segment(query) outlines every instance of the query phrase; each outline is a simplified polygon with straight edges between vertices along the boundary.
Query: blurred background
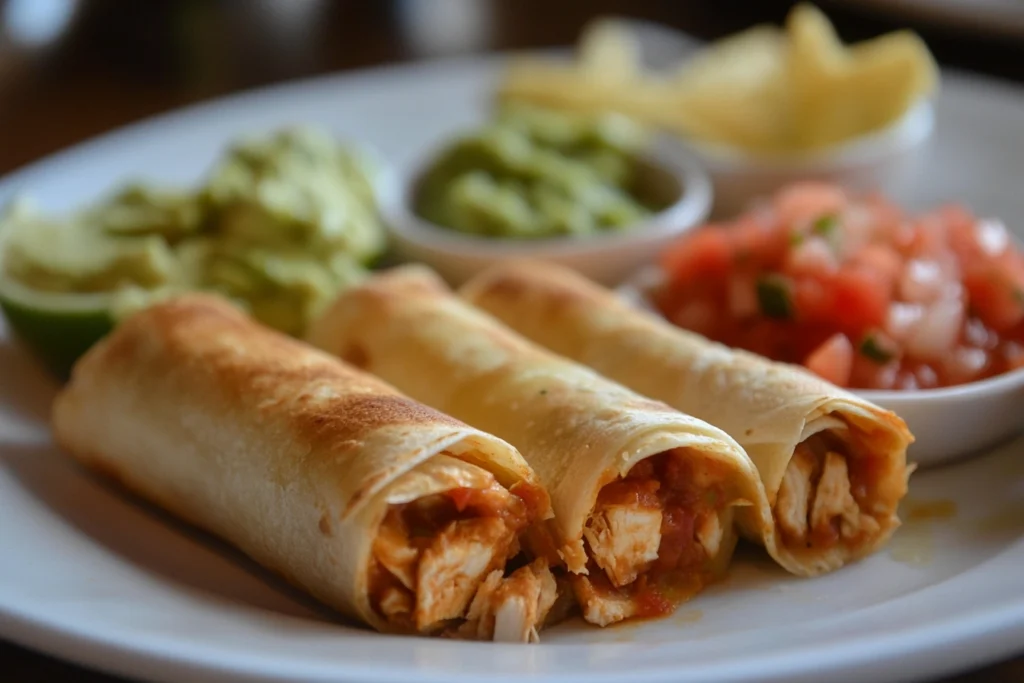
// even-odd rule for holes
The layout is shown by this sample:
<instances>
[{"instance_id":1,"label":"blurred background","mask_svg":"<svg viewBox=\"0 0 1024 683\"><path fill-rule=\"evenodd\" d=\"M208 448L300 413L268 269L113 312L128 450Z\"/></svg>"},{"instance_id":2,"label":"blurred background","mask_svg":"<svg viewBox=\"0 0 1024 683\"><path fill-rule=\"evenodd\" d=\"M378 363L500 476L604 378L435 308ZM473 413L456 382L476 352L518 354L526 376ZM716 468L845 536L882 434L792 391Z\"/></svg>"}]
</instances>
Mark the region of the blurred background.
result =
<instances>
[{"instance_id":1,"label":"blurred background","mask_svg":"<svg viewBox=\"0 0 1024 683\"><path fill-rule=\"evenodd\" d=\"M320 73L457 54L572 44L584 22L596 15L615 14L655 20L708 40L765 21L780 22L794 3L775 0L299 0L0 0L0 174L81 140L144 117L221 94ZM846 40L855 40L903 26L919 30L942 64L1024 83L1024 3L1020 0L823 0L822 4Z\"/></svg>"}]
</instances>

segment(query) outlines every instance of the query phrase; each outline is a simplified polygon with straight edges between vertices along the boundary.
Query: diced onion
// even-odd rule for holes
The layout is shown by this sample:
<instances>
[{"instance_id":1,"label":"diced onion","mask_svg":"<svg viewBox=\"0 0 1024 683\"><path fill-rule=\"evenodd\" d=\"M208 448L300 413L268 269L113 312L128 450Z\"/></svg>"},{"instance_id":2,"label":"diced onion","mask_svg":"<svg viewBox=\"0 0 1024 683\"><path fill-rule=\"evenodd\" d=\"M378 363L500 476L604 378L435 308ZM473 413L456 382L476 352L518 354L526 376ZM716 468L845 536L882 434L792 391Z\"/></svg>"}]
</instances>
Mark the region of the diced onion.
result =
<instances>
[{"instance_id":1,"label":"diced onion","mask_svg":"<svg viewBox=\"0 0 1024 683\"><path fill-rule=\"evenodd\" d=\"M995 219L982 219L975 224L975 238L983 253L991 257L997 257L1006 251L1010 244L1010 236L1003 222Z\"/></svg>"},{"instance_id":2,"label":"diced onion","mask_svg":"<svg viewBox=\"0 0 1024 683\"><path fill-rule=\"evenodd\" d=\"M912 336L906 341L909 353L924 360L939 360L952 351L957 342L965 314L963 301L951 299L943 299L928 307Z\"/></svg>"},{"instance_id":3,"label":"diced onion","mask_svg":"<svg viewBox=\"0 0 1024 683\"><path fill-rule=\"evenodd\" d=\"M814 275L819 274L832 273L838 270L838 263L828 243L820 237L815 236L806 238L797 248L791 250L787 257L787 270L793 275L804 274Z\"/></svg>"},{"instance_id":4,"label":"diced onion","mask_svg":"<svg viewBox=\"0 0 1024 683\"><path fill-rule=\"evenodd\" d=\"M900 365L898 361L894 361L880 367L875 376L875 387L879 389L890 389L894 387L898 377Z\"/></svg>"},{"instance_id":5,"label":"diced onion","mask_svg":"<svg viewBox=\"0 0 1024 683\"><path fill-rule=\"evenodd\" d=\"M900 282L899 292L902 299L909 302L926 303L933 301L940 296L944 282L942 268L936 261L928 259L912 259L906 263L905 270Z\"/></svg>"},{"instance_id":6,"label":"diced onion","mask_svg":"<svg viewBox=\"0 0 1024 683\"><path fill-rule=\"evenodd\" d=\"M989 361L989 355L985 350L971 347L959 347L947 359L946 368L951 377L954 377L961 381L969 381L983 372Z\"/></svg>"},{"instance_id":7,"label":"diced onion","mask_svg":"<svg viewBox=\"0 0 1024 683\"><path fill-rule=\"evenodd\" d=\"M905 373L900 373L895 383L894 388L899 390L906 391L916 390L920 388L917 381L915 374L911 372L903 372Z\"/></svg>"},{"instance_id":8,"label":"diced onion","mask_svg":"<svg viewBox=\"0 0 1024 683\"><path fill-rule=\"evenodd\" d=\"M889 307L886 324L886 332L896 340L903 342L913 335L924 315L925 309L923 305L900 302L893 302Z\"/></svg>"},{"instance_id":9,"label":"diced onion","mask_svg":"<svg viewBox=\"0 0 1024 683\"><path fill-rule=\"evenodd\" d=\"M918 387L922 389L935 388L938 384L938 376L934 368L929 365L920 365L915 372L915 376Z\"/></svg>"},{"instance_id":10,"label":"diced onion","mask_svg":"<svg viewBox=\"0 0 1024 683\"><path fill-rule=\"evenodd\" d=\"M965 324L964 333L964 341L971 346L983 349L991 349L996 347L999 342L999 338L997 334L986 326L980 319L971 317Z\"/></svg>"}]
</instances>

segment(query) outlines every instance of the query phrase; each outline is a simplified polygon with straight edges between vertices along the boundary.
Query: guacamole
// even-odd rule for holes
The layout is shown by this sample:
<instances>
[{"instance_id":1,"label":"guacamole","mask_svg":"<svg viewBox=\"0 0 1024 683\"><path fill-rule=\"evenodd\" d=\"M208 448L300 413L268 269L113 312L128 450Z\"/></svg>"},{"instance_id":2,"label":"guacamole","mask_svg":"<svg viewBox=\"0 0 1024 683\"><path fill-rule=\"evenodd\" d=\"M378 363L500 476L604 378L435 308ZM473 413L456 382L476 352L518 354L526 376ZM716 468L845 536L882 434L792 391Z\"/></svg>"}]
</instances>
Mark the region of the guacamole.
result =
<instances>
[{"instance_id":1,"label":"guacamole","mask_svg":"<svg viewBox=\"0 0 1024 683\"><path fill-rule=\"evenodd\" d=\"M646 131L631 120L616 114L580 115L523 106L509 106L500 110L491 124L460 138L443 151L420 179L415 192L414 207L418 215L438 225L466 233L499 238L539 238L570 235L587 235L626 229L662 207L647 201L637 189L637 159L647 145Z\"/></svg>"},{"instance_id":2,"label":"guacamole","mask_svg":"<svg viewBox=\"0 0 1024 683\"><path fill-rule=\"evenodd\" d=\"M342 287L361 278L365 265L379 256L385 248L385 232L378 215L373 184L374 169L360 154L337 145L328 135L309 128L288 129L233 145L215 165L201 186L194 190L166 189L143 184L132 184L61 220L44 216L22 201L10 206L0 221L0 303L9 303L15 290L20 308L46 308L51 317L60 316L63 304L53 311L53 301L68 302L68 295L108 295L101 299L112 321L155 300L189 290L213 291L228 296L262 322L289 334L302 335L309 323Z\"/></svg>"}]
</instances>

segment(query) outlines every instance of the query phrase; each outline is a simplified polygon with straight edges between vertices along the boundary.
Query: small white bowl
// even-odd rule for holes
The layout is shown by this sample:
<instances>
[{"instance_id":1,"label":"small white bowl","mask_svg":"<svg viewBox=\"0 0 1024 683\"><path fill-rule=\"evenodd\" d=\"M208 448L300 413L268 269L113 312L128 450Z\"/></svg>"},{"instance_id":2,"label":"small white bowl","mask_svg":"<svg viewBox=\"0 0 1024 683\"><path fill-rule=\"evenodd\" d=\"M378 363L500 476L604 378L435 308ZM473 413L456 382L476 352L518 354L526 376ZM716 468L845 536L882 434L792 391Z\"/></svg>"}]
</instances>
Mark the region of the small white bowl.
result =
<instances>
[{"instance_id":1,"label":"small white bowl","mask_svg":"<svg viewBox=\"0 0 1024 683\"><path fill-rule=\"evenodd\" d=\"M742 212L753 200L770 195L785 185L802 180L821 180L834 182L856 191L884 190L888 194L900 194L910 190L925 159L924 151L935 126L934 110L930 101L922 101L913 107L901 118L885 129L841 144L805 154L793 155L756 155L732 147L693 140L677 140L677 147L691 151L698 157L710 174L715 188L714 216L730 216Z\"/></svg>"},{"instance_id":2,"label":"small white bowl","mask_svg":"<svg viewBox=\"0 0 1024 683\"><path fill-rule=\"evenodd\" d=\"M913 391L893 391L859 390L854 392L869 401L894 412L905 420L916 439L909 452L911 460L923 466L933 465L984 451L1020 433L1024 428L1024 414L1020 408L1024 403L1024 369L1018 369L995 377L953 387Z\"/></svg>"},{"instance_id":3,"label":"small white bowl","mask_svg":"<svg viewBox=\"0 0 1024 683\"><path fill-rule=\"evenodd\" d=\"M460 284L488 266L507 258L534 258L556 263L575 269L593 280L611 285L617 284L642 265L651 261L664 246L706 219L712 202L712 188L709 178L692 154L684 153L663 154L659 150L652 150L641 158L649 183L658 185L655 190L667 197L676 198L668 207L626 230L590 236L525 239L485 237L467 234L437 225L417 216L412 208L418 180L436 156L428 155L423 163L413 164L411 173L400 179L401 187L382 208L398 257L428 264L454 285Z\"/></svg>"},{"instance_id":4,"label":"small white bowl","mask_svg":"<svg viewBox=\"0 0 1024 683\"><path fill-rule=\"evenodd\" d=\"M855 394L900 416L907 424L916 439L909 449L909 459L922 467L931 466L982 452L1024 431L1024 367L992 378L952 387L911 391L852 390ZM616 291L634 305L659 315L659 311L650 303L649 292L661 282L660 272L656 268L648 267L638 272Z\"/></svg>"}]
</instances>

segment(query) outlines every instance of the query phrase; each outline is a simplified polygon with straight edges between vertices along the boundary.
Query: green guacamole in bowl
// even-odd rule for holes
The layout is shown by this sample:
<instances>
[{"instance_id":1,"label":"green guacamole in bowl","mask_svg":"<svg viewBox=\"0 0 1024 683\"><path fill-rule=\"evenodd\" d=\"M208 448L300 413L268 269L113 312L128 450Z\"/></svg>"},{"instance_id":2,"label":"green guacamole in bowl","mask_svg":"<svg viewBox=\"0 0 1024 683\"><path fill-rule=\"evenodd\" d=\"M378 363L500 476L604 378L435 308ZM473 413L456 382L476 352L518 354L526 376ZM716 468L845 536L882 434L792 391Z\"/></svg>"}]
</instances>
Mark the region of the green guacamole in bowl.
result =
<instances>
[{"instance_id":1,"label":"green guacamole in bowl","mask_svg":"<svg viewBox=\"0 0 1024 683\"><path fill-rule=\"evenodd\" d=\"M566 236L586 236L627 230L665 207L668 202L648 191L648 185L639 181L643 173L639 159L650 146L646 130L628 118L617 114L582 115L511 104L499 110L492 122L451 142L433 161L417 181L413 198L414 211L419 217L444 228L478 236L511 239L533 239Z\"/></svg>"}]
</instances>

